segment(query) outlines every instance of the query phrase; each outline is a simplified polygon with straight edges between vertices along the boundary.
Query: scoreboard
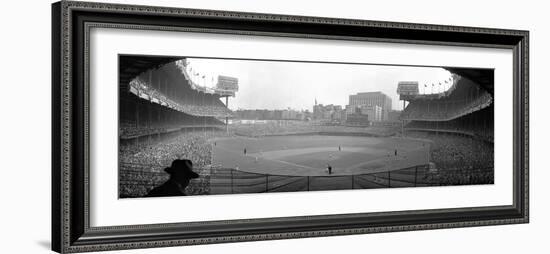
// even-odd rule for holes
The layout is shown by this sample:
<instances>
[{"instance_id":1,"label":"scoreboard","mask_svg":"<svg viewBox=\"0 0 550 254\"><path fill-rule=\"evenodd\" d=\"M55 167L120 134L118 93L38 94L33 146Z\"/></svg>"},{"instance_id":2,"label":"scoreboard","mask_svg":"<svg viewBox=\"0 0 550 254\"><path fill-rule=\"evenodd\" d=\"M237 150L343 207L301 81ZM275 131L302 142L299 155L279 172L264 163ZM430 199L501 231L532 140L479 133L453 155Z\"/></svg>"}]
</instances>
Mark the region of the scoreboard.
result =
<instances>
[{"instance_id":1,"label":"scoreboard","mask_svg":"<svg viewBox=\"0 0 550 254\"><path fill-rule=\"evenodd\" d=\"M219 75L218 77L218 81L216 85L216 91L218 94L231 96L235 96L235 94L238 90L239 88L238 83L238 79L234 77Z\"/></svg>"},{"instance_id":2,"label":"scoreboard","mask_svg":"<svg viewBox=\"0 0 550 254\"><path fill-rule=\"evenodd\" d=\"M400 95L418 95L419 93L419 91L418 82L414 81L402 81L398 83L397 93Z\"/></svg>"}]
</instances>

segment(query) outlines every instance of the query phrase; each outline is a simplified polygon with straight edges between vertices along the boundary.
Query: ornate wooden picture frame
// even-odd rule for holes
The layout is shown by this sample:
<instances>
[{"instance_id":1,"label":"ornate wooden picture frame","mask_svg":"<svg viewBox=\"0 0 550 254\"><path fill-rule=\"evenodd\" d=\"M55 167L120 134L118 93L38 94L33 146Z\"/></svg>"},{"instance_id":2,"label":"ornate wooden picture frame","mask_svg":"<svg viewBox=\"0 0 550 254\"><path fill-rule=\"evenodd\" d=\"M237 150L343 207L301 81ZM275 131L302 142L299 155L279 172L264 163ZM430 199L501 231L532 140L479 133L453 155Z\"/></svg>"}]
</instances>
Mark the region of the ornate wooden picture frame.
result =
<instances>
[{"instance_id":1,"label":"ornate wooden picture frame","mask_svg":"<svg viewBox=\"0 0 550 254\"><path fill-rule=\"evenodd\" d=\"M218 11L130 5L62 1L52 4L52 249L57 252L65 253L202 244L356 234L524 223L529 222L529 90L529 31L358 20ZM291 216L267 218L251 218L129 225L93 226L90 222L90 215L94 204L91 200L90 185L90 116L90 41L89 32L94 28L205 33L256 36L266 36L278 38L303 38L339 41L393 43L408 45L441 46L454 46L511 50L513 57L513 103L513 136L513 182L512 205L501 205L374 212Z\"/></svg>"}]
</instances>

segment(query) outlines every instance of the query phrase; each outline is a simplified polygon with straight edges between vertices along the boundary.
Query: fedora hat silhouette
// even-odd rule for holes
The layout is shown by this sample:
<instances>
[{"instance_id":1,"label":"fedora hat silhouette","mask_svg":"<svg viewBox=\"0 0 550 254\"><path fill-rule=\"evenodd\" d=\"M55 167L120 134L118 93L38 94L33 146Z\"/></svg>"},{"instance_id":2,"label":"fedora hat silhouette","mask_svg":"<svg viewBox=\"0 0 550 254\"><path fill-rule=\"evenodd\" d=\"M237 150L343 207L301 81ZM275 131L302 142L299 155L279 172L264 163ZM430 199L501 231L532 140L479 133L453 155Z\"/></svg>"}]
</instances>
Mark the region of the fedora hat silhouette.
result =
<instances>
[{"instance_id":1,"label":"fedora hat silhouette","mask_svg":"<svg viewBox=\"0 0 550 254\"><path fill-rule=\"evenodd\" d=\"M179 159L178 160L174 160L169 168L165 168L165 172L169 173L170 175L182 177L186 177L189 179L194 179L200 177L197 173L192 171L192 163L190 160L184 159L183 160Z\"/></svg>"}]
</instances>

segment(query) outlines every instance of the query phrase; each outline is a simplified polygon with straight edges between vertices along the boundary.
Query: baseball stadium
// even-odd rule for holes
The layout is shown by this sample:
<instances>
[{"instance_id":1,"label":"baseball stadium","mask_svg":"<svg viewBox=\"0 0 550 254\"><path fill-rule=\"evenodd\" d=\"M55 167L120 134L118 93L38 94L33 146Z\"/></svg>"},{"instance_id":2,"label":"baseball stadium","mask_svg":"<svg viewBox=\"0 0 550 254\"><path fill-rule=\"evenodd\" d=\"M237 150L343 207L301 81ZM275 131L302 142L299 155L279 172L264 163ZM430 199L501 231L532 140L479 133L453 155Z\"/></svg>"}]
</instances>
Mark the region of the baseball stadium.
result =
<instances>
[{"instance_id":1,"label":"baseball stadium","mask_svg":"<svg viewBox=\"0 0 550 254\"><path fill-rule=\"evenodd\" d=\"M192 169L199 177L191 180L185 190L185 195L200 195L335 190L486 184L493 184L493 70L444 68L452 74L450 79L440 81L448 84L448 89L437 93L419 94L419 88L437 85L414 82L399 82L396 91L404 106L402 111L394 112L384 107L385 101L378 106L353 104L354 99L372 97L382 101L386 98L379 93L362 93L350 96L350 106L318 105L316 100L312 111L272 110L231 110L229 105L239 94L239 78L226 75L207 77L195 71L185 57L120 55L119 60L119 169L119 198L145 197L151 190L167 181L170 177L166 170L174 160L183 159L192 161ZM209 78L215 86L204 86Z\"/></svg>"}]
</instances>

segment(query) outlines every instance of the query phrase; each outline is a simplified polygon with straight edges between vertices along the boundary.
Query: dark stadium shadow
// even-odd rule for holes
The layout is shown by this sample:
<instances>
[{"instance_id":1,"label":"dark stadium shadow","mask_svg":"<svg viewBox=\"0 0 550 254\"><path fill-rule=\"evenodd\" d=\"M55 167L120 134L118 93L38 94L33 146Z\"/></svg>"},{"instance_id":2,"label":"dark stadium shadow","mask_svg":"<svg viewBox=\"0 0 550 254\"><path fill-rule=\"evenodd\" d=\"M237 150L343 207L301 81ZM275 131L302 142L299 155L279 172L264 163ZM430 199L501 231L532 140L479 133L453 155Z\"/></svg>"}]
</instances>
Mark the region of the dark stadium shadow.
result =
<instances>
[{"instance_id":1,"label":"dark stadium shadow","mask_svg":"<svg viewBox=\"0 0 550 254\"><path fill-rule=\"evenodd\" d=\"M179 159L174 160L169 168L165 168L165 172L169 174L170 178L163 184L152 189L145 197L158 197L181 196L186 196L185 189L188 186L191 179L194 179L200 177L197 173L192 171L193 167L192 162L186 159L181 160Z\"/></svg>"}]
</instances>

